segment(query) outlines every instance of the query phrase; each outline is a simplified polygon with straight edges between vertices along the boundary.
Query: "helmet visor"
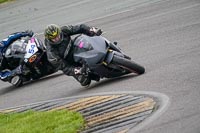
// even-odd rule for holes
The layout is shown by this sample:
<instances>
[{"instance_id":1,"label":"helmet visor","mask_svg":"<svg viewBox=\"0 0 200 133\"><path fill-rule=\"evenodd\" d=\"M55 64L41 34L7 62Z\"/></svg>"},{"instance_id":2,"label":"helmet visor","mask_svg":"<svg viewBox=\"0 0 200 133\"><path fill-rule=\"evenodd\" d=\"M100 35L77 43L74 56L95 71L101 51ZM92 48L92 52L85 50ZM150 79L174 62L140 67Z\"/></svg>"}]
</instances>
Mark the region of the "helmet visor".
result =
<instances>
[{"instance_id":1,"label":"helmet visor","mask_svg":"<svg viewBox=\"0 0 200 133\"><path fill-rule=\"evenodd\" d=\"M60 42L61 38L61 35L59 34L53 38L50 39L51 41L55 43Z\"/></svg>"}]
</instances>

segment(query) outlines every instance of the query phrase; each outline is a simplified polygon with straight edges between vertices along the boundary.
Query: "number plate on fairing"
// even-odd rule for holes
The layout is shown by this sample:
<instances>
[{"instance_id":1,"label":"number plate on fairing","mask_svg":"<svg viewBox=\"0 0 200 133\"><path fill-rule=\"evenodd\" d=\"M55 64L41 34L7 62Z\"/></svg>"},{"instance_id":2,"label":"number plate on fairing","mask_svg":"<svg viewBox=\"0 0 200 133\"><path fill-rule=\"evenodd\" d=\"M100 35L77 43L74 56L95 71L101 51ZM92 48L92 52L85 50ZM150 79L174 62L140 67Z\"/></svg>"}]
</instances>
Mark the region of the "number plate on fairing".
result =
<instances>
[{"instance_id":1,"label":"number plate on fairing","mask_svg":"<svg viewBox=\"0 0 200 133\"><path fill-rule=\"evenodd\" d=\"M27 62L30 57L35 54L38 50L36 43L34 38L33 37L30 41L29 39L26 49L26 53L24 59L25 57L24 61Z\"/></svg>"}]
</instances>

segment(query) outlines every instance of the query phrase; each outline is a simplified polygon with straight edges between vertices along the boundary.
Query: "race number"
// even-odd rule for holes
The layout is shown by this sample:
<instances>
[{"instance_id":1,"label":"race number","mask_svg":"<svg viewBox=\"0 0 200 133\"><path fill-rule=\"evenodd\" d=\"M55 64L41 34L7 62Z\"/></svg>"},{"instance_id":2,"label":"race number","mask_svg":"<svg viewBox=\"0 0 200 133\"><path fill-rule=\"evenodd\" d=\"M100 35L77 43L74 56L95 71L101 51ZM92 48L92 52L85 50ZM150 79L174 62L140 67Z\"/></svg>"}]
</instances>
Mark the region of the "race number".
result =
<instances>
[{"instance_id":1,"label":"race number","mask_svg":"<svg viewBox=\"0 0 200 133\"><path fill-rule=\"evenodd\" d=\"M26 50L25 58L28 59L29 58L38 51L38 49L36 45L36 41L35 43L34 39L30 39L32 40L29 40L27 45Z\"/></svg>"}]
</instances>

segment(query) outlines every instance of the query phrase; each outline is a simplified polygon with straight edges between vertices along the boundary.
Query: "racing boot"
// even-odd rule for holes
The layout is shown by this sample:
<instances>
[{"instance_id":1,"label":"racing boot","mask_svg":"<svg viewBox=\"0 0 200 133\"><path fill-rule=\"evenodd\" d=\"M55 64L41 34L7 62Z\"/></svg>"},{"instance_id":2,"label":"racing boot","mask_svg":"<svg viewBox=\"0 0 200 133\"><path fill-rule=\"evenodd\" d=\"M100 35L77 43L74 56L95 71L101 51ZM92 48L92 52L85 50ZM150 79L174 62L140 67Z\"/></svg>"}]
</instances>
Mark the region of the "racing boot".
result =
<instances>
[{"instance_id":1,"label":"racing boot","mask_svg":"<svg viewBox=\"0 0 200 133\"><path fill-rule=\"evenodd\" d=\"M87 76L79 74L80 75L74 75L73 77L79 82L81 82L79 83L83 86L89 86L91 82L91 80L89 76Z\"/></svg>"}]
</instances>

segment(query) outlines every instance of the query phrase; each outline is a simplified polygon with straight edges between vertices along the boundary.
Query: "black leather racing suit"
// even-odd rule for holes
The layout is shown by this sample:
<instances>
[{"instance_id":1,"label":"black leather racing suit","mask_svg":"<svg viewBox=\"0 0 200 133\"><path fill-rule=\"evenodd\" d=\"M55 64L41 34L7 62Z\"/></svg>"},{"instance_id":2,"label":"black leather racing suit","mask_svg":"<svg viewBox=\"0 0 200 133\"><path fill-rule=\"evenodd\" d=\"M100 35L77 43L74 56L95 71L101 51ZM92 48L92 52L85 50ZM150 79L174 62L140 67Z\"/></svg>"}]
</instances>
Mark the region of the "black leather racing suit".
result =
<instances>
[{"instance_id":1,"label":"black leather racing suit","mask_svg":"<svg viewBox=\"0 0 200 133\"><path fill-rule=\"evenodd\" d=\"M55 44L52 42L46 39L45 38L45 43L47 47L47 55L48 59L57 70L62 70L65 74L69 76L73 76L83 85L81 82L82 82L78 76L74 74L74 68L78 66L77 65L74 61L73 58L73 43L70 36L78 34L83 34L81 33L91 36L93 36L93 32L90 31L90 27L84 24L80 24L82 25L78 25L72 26L73 25L65 26L61 27L61 39L63 36L63 40L59 44Z\"/></svg>"}]
</instances>

